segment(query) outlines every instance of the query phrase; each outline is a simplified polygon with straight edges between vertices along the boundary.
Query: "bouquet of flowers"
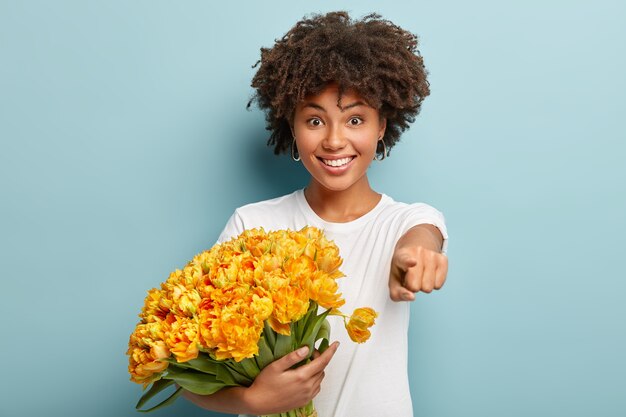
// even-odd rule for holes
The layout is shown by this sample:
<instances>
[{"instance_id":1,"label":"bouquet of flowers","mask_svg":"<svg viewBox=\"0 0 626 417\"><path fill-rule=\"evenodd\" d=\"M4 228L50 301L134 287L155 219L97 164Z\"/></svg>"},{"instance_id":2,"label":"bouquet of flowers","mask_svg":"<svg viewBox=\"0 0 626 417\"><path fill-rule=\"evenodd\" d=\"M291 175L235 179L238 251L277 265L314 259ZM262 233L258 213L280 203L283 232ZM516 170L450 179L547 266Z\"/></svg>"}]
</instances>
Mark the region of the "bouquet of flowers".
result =
<instances>
[{"instance_id":1,"label":"bouquet of flowers","mask_svg":"<svg viewBox=\"0 0 626 417\"><path fill-rule=\"evenodd\" d=\"M337 246L317 228L305 227L299 231L283 230L266 232L262 229L245 230L241 235L197 255L182 269L172 272L166 282L148 292L140 316L141 320L130 337L128 350L130 379L146 388L151 385L138 402L137 410L151 411L173 402L183 389L205 396L228 386L250 386L260 370L273 361L302 346L309 346L309 358L301 363L309 362L316 343L321 340L318 349L323 352L329 345L330 327L326 318L329 314L342 316L350 338L359 343L367 341L377 313L369 307L357 308L351 316L344 315L339 309L345 302L338 291L337 279L345 276L338 270L342 263ZM173 384L179 387L166 399L150 409L141 409L155 395ZM303 408L271 416L276 417L300 416L308 417L317 415L311 402ZM318 306L325 310L318 314Z\"/></svg>"}]
</instances>

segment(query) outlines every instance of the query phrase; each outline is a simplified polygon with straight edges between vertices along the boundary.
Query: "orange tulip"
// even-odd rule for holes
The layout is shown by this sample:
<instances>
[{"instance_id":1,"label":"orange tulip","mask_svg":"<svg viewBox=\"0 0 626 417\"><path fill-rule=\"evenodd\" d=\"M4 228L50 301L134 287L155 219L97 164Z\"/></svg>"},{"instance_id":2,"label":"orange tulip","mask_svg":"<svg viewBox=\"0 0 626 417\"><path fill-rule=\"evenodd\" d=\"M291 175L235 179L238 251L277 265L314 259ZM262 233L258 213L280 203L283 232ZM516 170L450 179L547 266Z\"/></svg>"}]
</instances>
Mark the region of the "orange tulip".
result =
<instances>
[{"instance_id":1,"label":"orange tulip","mask_svg":"<svg viewBox=\"0 0 626 417\"><path fill-rule=\"evenodd\" d=\"M182 318L172 323L166 341L167 346L178 362L185 362L196 358L199 353L198 347L199 343L198 332L198 325L197 321L192 319Z\"/></svg>"},{"instance_id":2,"label":"orange tulip","mask_svg":"<svg viewBox=\"0 0 626 417\"><path fill-rule=\"evenodd\" d=\"M312 279L307 288L309 297L318 303L322 308L338 308L345 304L345 300L341 298L342 293L338 293L338 283L326 273L319 270L312 275Z\"/></svg>"},{"instance_id":3,"label":"orange tulip","mask_svg":"<svg viewBox=\"0 0 626 417\"><path fill-rule=\"evenodd\" d=\"M368 340L371 334L369 328L374 325L377 314L372 308L365 307L355 309L346 326L346 328L351 339L355 342L362 343Z\"/></svg>"},{"instance_id":4,"label":"orange tulip","mask_svg":"<svg viewBox=\"0 0 626 417\"><path fill-rule=\"evenodd\" d=\"M298 320L305 315L309 307L309 298L307 292L297 287L288 285L283 287L272 293L273 306L274 306L272 315L279 323L286 324Z\"/></svg>"}]
</instances>

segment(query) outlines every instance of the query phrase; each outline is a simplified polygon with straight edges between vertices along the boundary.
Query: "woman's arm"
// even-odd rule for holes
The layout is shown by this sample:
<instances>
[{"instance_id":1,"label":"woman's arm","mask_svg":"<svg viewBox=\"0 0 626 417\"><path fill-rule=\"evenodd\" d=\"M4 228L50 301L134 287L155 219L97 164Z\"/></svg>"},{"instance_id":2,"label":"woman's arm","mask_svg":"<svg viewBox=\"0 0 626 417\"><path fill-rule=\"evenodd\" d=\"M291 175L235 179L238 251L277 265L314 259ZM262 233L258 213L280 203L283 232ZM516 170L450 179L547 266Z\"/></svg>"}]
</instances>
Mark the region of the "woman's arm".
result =
<instances>
[{"instance_id":1,"label":"woman's arm","mask_svg":"<svg viewBox=\"0 0 626 417\"><path fill-rule=\"evenodd\" d=\"M211 395L199 395L183 390L183 396L198 406L209 410L223 413L238 414L254 414L253 410L254 406L250 404L246 396L247 387L227 387Z\"/></svg>"},{"instance_id":2,"label":"woman's arm","mask_svg":"<svg viewBox=\"0 0 626 417\"><path fill-rule=\"evenodd\" d=\"M390 297L394 301L413 301L415 297L414 293L421 291L429 293L434 289L440 289L445 281L448 268L448 261L446 256L441 253L443 242L443 236L436 226L429 224L420 224L409 229L397 242L392 259L389 282Z\"/></svg>"},{"instance_id":3,"label":"woman's arm","mask_svg":"<svg viewBox=\"0 0 626 417\"><path fill-rule=\"evenodd\" d=\"M214 394L203 396L184 391L183 396L202 408L223 413L261 415L286 412L299 407L303 407L319 393L321 383L324 377L324 370L336 352L339 343L335 341L325 352L320 355L316 353L312 362L294 369L290 368L301 361L308 355L308 348L304 347L288 354L266 366L255 379L251 387L232 387L223 389Z\"/></svg>"}]
</instances>

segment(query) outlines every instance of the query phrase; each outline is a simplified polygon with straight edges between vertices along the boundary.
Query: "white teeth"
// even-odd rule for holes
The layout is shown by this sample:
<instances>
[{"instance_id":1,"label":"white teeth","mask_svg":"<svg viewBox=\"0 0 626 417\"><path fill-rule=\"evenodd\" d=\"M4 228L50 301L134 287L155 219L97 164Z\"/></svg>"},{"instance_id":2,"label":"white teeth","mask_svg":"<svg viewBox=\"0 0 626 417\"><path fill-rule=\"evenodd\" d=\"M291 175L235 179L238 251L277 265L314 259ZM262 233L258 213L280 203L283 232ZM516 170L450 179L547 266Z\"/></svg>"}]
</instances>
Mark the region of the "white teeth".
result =
<instances>
[{"instance_id":1,"label":"white teeth","mask_svg":"<svg viewBox=\"0 0 626 417\"><path fill-rule=\"evenodd\" d=\"M335 167L339 167L345 165L351 161L353 157L346 157L348 158L334 159L335 160L322 159L323 162L327 165Z\"/></svg>"}]
</instances>

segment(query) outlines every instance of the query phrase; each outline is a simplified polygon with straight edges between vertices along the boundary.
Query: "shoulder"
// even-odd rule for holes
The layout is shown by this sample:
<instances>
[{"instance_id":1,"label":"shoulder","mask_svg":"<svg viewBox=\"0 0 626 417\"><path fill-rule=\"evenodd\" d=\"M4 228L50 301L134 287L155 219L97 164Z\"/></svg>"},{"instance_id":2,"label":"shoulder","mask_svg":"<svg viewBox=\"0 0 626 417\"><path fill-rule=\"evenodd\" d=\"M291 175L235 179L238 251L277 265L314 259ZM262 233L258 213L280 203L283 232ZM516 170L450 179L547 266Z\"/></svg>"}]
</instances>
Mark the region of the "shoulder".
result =
<instances>
[{"instance_id":1,"label":"shoulder","mask_svg":"<svg viewBox=\"0 0 626 417\"><path fill-rule=\"evenodd\" d=\"M407 203L395 201L391 196L383 195L385 202L383 209L385 215L400 219L422 217L435 217L444 220L444 216L443 213L433 206L427 203L421 202L411 203Z\"/></svg>"},{"instance_id":2,"label":"shoulder","mask_svg":"<svg viewBox=\"0 0 626 417\"><path fill-rule=\"evenodd\" d=\"M259 227L263 227L267 230L278 228L277 223L292 214L297 206L297 196L303 190L297 190L289 194L274 198L244 205L236 209L228 221L218 239L218 244L240 234L245 230Z\"/></svg>"},{"instance_id":3,"label":"shoulder","mask_svg":"<svg viewBox=\"0 0 626 417\"><path fill-rule=\"evenodd\" d=\"M388 199L382 213L383 218L389 221L389 226L397 231L398 235L402 235L415 226L421 224L430 224L436 226L440 231L444 239L444 253L447 249L447 244L448 236L445 216L442 212L433 206L424 202L410 203L406 203L395 201L389 196L383 196Z\"/></svg>"},{"instance_id":4,"label":"shoulder","mask_svg":"<svg viewBox=\"0 0 626 417\"><path fill-rule=\"evenodd\" d=\"M297 205L297 195L303 191L301 190L297 190L289 194L274 198L248 204L240 207L235 210L235 213L244 218L251 216L255 217L259 215L275 215L277 212L290 210Z\"/></svg>"}]
</instances>

